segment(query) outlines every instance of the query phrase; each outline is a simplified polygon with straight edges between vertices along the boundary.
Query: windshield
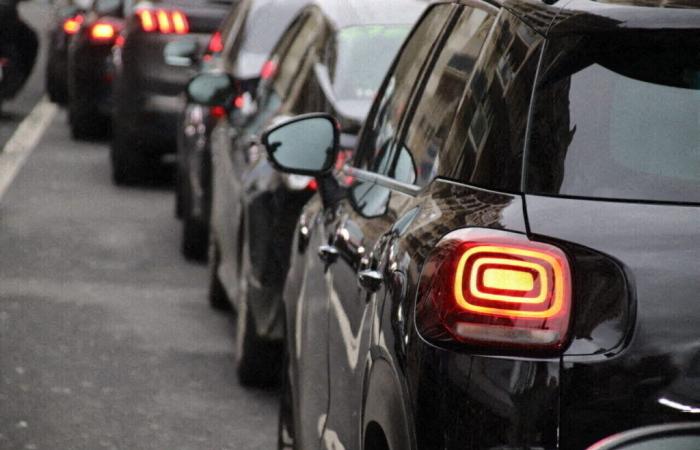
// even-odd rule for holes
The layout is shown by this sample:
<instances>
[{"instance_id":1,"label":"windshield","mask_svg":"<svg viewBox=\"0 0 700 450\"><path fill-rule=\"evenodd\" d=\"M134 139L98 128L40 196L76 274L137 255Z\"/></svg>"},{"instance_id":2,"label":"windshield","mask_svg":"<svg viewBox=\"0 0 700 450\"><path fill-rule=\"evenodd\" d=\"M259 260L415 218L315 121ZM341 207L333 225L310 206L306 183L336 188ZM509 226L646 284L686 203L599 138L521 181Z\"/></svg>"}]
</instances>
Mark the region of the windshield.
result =
<instances>
[{"instance_id":1,"label":"windshield","mask_svg":"<svg viewBox=\"0 0 700 450\"><path fill-rule=\"evenodd\" d=\"M700 42L696 32L646 32L625 32L619 36L581 37L565 43L548 45L536 94L527 169L527 191L536 193L584 197L674 202L700 202Z\"/></svg>"},{"instance_id":2,"label":"windshield","mask_svg":"<svg viewBox=\"0 0 700 450\"><path fill-rule=\"evenodd\" d=\"M338 32L336 53L330 58L335 60L331 67L331 77L335 94L338 100L372 100L402 43L410 30L409 26L402 25L380 26L356 26L343 29Z\"/></svg>"}]
</instances>

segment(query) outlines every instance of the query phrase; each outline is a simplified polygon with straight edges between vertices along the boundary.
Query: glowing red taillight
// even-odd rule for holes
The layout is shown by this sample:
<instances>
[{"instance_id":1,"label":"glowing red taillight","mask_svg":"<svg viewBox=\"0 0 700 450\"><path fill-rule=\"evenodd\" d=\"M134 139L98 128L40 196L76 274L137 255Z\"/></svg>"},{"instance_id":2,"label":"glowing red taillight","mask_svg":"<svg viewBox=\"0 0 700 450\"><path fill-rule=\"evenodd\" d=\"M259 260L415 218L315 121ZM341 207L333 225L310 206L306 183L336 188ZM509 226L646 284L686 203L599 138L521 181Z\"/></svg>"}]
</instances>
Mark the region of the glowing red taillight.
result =
<instances>
[{"instance_id":1,"label":"glowing red taillight","mask_svg":"<svg viewBox=\"0 0 700 450\"><path fill-rule=\"evenodd\" d=\"M223 51L223 45L222 36L220 31L215 31L217 32L213 33L208 44L207 50L211 53L218 53Z\"/></svg>"},{"instance_id":2,"label":"glowing red taillight","mask_svg":"<svg viewBox=\"0 0 700 450\"><path fill-rule=\"evenodd\" d=\"M139 18L141 29L146 32L158 32L164 34L185 34L189 33L189 21L187 17L183 12L176 10L159 9L155 10L145 8L137 10L136 14Z\"/></svg>"},{"instance_id":3,"label":"glowing red taillight","mask_svg":"<svg viewBox=\"0 0 700 450\"><path fill-rule=\"evenodd\" d=\"M520 234L474 228L458 230L447 235L439 243L426 262L421 279L416 314L416 324L421 335L430 341L471 345L490 352L554 354L562 350L566 342L571 310L571 274L566 254L553 245L532 241Z\"/></svg>"},{"instance_id":4,"label":"glowing red taillight","mask_svg":"<svg viewBox=\"0 0 700 450\"><path fill-rule=\"evenodd\" d=\"M277 70L277 64L274 60L269 60L264 63L264 64L261 70L261 77L263 80L267 80L273 77L275 74Z\"/></svg>"},{"instance_id":5,"label":"glowing red taillight","mask_svg":"<svg viewBox=\"0 0 700 450\"><path fill-rule=\"evenodd\" d=\"M116 36L116 29L112 24L103 22L97 22L90 28L90 37L93 41L102 42L110 42L114 40Z\"/></svg>"},{"instance_id":6,"label":"glowing red taillight","mask_svg":"<svg viewBox=\"0 0 700 450\"><path fill-rule=\"evenodd\" d=\"M77 33L80 29L85 18L81 15L77 15L67 19L63 23L63 29L65 34L69 35L73 35Z\"/></svg>"}]
</instances>

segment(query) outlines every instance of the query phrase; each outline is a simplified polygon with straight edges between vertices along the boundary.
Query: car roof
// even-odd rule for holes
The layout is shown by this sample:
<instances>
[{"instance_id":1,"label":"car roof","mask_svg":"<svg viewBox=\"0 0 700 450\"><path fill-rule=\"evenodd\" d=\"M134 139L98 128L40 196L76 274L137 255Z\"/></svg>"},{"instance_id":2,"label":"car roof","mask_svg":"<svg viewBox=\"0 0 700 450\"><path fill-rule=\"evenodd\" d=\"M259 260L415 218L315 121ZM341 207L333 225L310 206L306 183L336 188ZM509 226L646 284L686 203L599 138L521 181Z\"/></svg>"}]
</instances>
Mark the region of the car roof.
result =
<instances>
[{"instance_id":1,"label":"car roof","mask_svg":"<svg viewBox=\"0 0 700 450\"><path fill-rule=\"evenodd\" d=\"M320 9L335 28L340 29L356 25L370 25L413 24L429 4L435 2L430 0L378 0L373 1L361 0L311 0L310 4Z\"/></svg>"}]
</instances>

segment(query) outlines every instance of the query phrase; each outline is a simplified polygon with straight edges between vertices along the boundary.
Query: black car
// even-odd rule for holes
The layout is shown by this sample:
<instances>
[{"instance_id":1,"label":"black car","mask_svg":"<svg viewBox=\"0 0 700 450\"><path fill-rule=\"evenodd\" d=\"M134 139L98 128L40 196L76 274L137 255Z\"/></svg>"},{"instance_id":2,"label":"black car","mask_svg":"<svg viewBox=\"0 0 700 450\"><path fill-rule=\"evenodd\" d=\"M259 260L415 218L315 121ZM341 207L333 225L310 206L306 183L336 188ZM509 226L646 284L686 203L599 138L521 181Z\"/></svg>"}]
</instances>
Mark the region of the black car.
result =
<instances>
[{"instance_id":1,"label":"black car","mask_svg":"<svg viewBox=\"0 0 700 450\"><path fill-rule=\"evenodd\" d=\"M411 0L394 1L385 7L366 0L322 0L311 4L302 10L282 36L270 56L258 90L255 113L240 119L235 138L230 140L229 122L222 120L212 134L213 176L213 195L210 242L211 248L210 266L212 277L210 296L213 306L226 306L232 302L238 314L237 335L237 357L239 378L244 385L262 385L274 383L279 377L282 359L283 317L281 313L281 294L285 279L294 227L300 211L317 187L314 178L282 175L273 170L264 154L260 153L259 136L269 123L294 115L318 111L332 112L341 118L342 142L351 148L373 98L393 57L425 6L426 2ZM190 86L190 92L205 92L199 86L224 86L228 80L229 92L233 93L234 79L226 74L196 77ZM231 97L220 89L202 100Z\"/></svg>"},{"instance_id":2,"label":"black car","mask_svg":"<svg viewBox=\"0 0 700 450\"><path fill-rule=\"evenodd\" d=\"M182 253L186 258L194 260L206 260L209 231L209 220L211 205L211 167L210 134L218 119L236 109L245 114L249 113L262 70L267 57L275 44L304 2L299 0L242 0L229 14L222 25L221 30L213 35L209 48L200 63L199 72L218 72L226 70L234 76L236 89L233 102L225 107L209 107L190 102L186 103L178 132L176 180L176 210L178 217L182 218Z\"/></svg>"},{"instance_id":3,"label":"black car","mask_svg":"<svg viewBox=\"0 0 700 450\"><path fill-rule=\"evenodd\" d=\"M67 105L70 128L72 136L77 139L101 137L109 134L112 91L112 48L116 42L122 27L124 15L129 13L122 0L95 0L89 10L65 21L63 26L75 31L68 39L66 80L67 84Z\"/></svg>"},{"instance_id":4,"label":"black car","mask_svg":"<svg viewBox=\"0 0 700 450\"><path fill-rule=\"evenodd\" d=\"M447 2L431 7L403 47L379 93L360 136L354 159L344 172L356 180L339 200L317 195L300 215L284 297L288 364L280 433L280 448L425 449L584 449L611 434L651 424L698 420L700 402L699 277L700 174L697 148L700 99L700 7L677 3L678 8L662 8L650 2L576 0L559 5L517 0L496 4L472 0ZM275 164L290 173L322 176L333 168L338 131L335 119L316 115L276 126L261 138Z\"/></svg>"},{"instance_id":5,"label":"black car","mask_svg":"<svg viewBox=\"0 0 700 450\"><path fill-rule=\"evenodd\" d=\"M127 16L118 42L113 53L114 66L111 155L113 181L117 184L132 184L151 180L154 174L161 173L162 156L175 153L178 119L185 104L181 94L194 72L192 67L168 65L165 60L164 49L166 45L187 35L198 43L200 48L204 48L232 5L228 0L165 0L157 2L144 2L134 5L134 13Z\"/></svg>"},{"instance_id":6,"label":"black car","mask_svg":"<svg viewBox=\"0 0 700 450\"><path fill-rule=\"evenodd\" d=\"M67 103L68 93L67 73L68 69L68 49L71 37L78 33L83 23L86 10L90 8L88 4L82 5L70 4L59 7L55 12L55 22L48 33L48 51L45 78L46 89L49 99L53 102L63 105Z\"/></svg>"}]
</instances>

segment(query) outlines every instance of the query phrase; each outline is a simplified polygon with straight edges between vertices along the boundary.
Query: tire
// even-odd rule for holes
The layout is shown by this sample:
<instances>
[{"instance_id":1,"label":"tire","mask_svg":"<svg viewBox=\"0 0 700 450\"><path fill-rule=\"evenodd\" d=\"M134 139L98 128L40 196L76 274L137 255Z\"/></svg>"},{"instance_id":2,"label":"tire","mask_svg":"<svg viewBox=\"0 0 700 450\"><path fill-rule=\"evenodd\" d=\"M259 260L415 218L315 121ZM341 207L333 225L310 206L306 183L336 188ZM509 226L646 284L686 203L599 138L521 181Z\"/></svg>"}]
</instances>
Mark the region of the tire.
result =
<instances>
[{"instance_id":1,"label":"tire","mask_svg":"<svg viewBox=\"0 0 700 450\"><path fill-rule=\"evenodd\" d=\"M270 388L279 384L283 355L283 342L264 340L257 334L254 319L244 300L240 306L237 319L236 340L236 352L237 370L239 381L245 387Z\"/></svg>"},{"instance_id":2,"label":"tire","mask_svg":"<svg viewBox=\"0 0 700 450\"><path fill-rule=\"evenodd\" d=\"M68 104L68 111L71 135L74 139L79 140L105 138L109 133L109 123L108 119L102 116L97 112L80 104L77 100L71 100Z\"/></svg>"},{"instance_id":3,"label":"tire","mask_svg":"<svg viewBox=\"0 0 700 450\"><path fill-rule=\"evenodd\" d=\"M224 288L218 277L218 270L220 262L219 252L215 240L210 238L209 243L209 285L208 298L211 308L221 311L231 311L233 308Z\"/></svg>"},{"instance_id":4,"label":"tire","mask_svg":"<svg viewBox=\"0 0 700 450\"><path fill-rule=\"evenodd\" d=\"M194 219L186 212L182 221L182 227L183 231L182 236L181 250L184 257L188 260L202 262L206 262L208 250L208 226Z\"/></svg>"},{"instance_id":5,"label":"tire","mask_svg":"<svg viewBox=\"0 0 700 450\"><path fill-rule=\"evenodd\" d=\"M283 385L278 418L278 437L277 450L295 450L294 435L294 423L291 384L289 380L287 362L285 365Z\"/></svg>"},{"instance_id":6,"label":"tire","mask_svg":"<svg viewBox=\"0 0 700 450\"><path fill-rule=\"evenodd\" d=\"M121 186L138 184L144 181L149 162L147 158L129 143L128 137L122 128L115 122L110 151L112 170L112 177L114 184Z\"/></svg>"}]
</instances>

